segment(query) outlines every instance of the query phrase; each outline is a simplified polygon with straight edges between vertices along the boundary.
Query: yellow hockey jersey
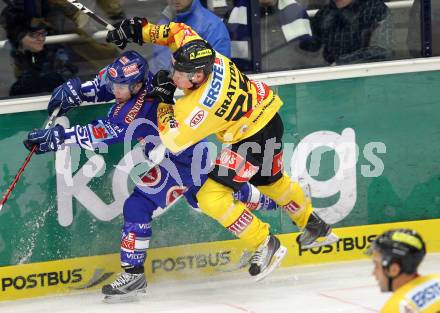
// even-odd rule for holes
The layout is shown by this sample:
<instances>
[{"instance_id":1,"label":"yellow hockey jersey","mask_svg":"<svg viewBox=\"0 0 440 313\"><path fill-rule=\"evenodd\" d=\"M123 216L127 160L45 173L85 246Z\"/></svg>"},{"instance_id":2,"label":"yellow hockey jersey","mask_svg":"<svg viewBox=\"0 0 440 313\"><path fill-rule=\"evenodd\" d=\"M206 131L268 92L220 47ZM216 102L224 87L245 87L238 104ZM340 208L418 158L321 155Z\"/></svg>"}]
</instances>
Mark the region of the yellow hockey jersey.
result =
<instances>
[{"instance_id":1,"label":"yellow hockey jersey","mask_svg":"<svg viewBox=\"0 0 440 313\"><path fill-rule=\"evenodd\" d=\"M174 105L161 103L158 110L158 123L160 136L164 144L174 153L180 151L212 134L216 134L219 140L226 143L235 143L251 136L264 127L280 109L282 102L265 83L250 80L238 70L234 63L216 51L216 57L212 72L207 79L199 88L192 90L184 90L184 96L178 99ZM182 23L172 23L165 25L155 25L149 23L143 27L143 41L168 46L173 52L186 43L193 40L202 38L188 26Z\"/></svg>"},{"instance_id":2,"label":"yellow hockey jersey","mask_svg":"<svg viewBox=\"0 0 440 313\"><path fill-rule=\"evenodd\" d=\"M383 313L440 313L440 275L436 274L431 274L433 275L420 276L397 289L384 306L380 312Z\"/></svg>"}]
</instances>

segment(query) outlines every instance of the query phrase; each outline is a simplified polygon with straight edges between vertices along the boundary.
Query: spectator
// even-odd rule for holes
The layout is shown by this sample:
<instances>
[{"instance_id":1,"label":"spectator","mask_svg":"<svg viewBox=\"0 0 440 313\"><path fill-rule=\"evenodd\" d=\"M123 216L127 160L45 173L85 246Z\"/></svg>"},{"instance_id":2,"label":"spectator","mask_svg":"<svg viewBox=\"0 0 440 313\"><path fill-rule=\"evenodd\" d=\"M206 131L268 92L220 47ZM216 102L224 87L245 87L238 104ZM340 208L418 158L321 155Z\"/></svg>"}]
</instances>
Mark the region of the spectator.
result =
<instances>
[{"instance_id":1,"label":"spectator","mask_svg":"<svg viewBox=\"0 0 440 313\"><path fill-rule=\"evenodd\" d=\"M48 27L41 20L26 16L22 10L8 6L1 13L2 19L2 23L5 28L7 35L12 47L11 54L14 64L14 73L17 79L12 85L9 92L10 96L50 92L55 88L77 72L77 68L70 62L69 55L66 49L60 45L48 47L44 46Z\"/></svg>"},{"instance_id":2,"label":"spectator","mask_svg":"<svg viewBox=\"0 0 440 313\"><path fill-rule=\"evenodd\" d=\"M305 42L301 44L301 48L311 51L318 51L322 46L323 50L323 57L328 64L344 64L357 63L386 60L392 58L392 31L389 10L382 0L330 0L329 4L318 10L317 14L311 19L313 40Z\"/></svg>"},{"instance_id":3,"label":"spectator","mask_svg":"<svg viewBox=\"0 0 440 313\"><path fill-rule=\"evenodd\" d=\"M70 42L66 44L73 52L78 65L84 60L86 64L82 67L81 76L87 76L86 71L93 75L97 71L106 65L120 54L117 48L106 43L99 42L92 38L85 29L88 20L88 16L78 10L75 6L64 0L15 0L13 2L15 7L19 8L25 12L26 16L33 17L41 19L50 26L54 34L76 33L81 36L81 41ZM100 1L96 2L107 14L111 21L116 22L125 16L119 3L119 0ZM97 27L103 29L101 25Z\"/></svg>"},{"instance_id":4,"label":"spectator","mask_svg":"<svg viewBox=\"0 0 440 313\"><path fill-rule=\"evenodd\" d=\"M170 22L179 22L184 23L190 26L212 45L214 49L223 55L229 58L231 54L230 38L226 27L219 17L201 5L200 0L168 0L168 5L163 11L157 24L167 24ZM153 48L153 58L151 62L151 71L154 73L161 69L171 70L171 53L167 47L155 45Z\"/></svg>"},{"instance_id":5,"label":"spectator","mask_svg":"<svg viewBox=\"0 0 440 313\"><path fill-rule=\"evenodd\" d=\"M311 66L313 63L310 58L310 56L299 48L299 42L310 40L312 35L309 18L305 9L294 0L260 0L260 28L262 61L261 70L264 72L300 68ZM247 11L248 1L236 0L232 9L227 19L227 24L232 40L232 58L239 68L247 71L252 69L251 62L250 44L251 36L251 30L248 24Z\"/></svg>"},{"instance_id":6,"label":"spectator","mask_svg":"<svg viewBox=\"0 0 440 313\"><path fill-rule=\"evenodd\" d=\"M373 274L377 281L382 292L394 292L388 300L380 312L385 313L406 312L410 313L423 312L429 313L440 312L440 275L436 274L426 275L418 275L418 267L426 253L426 246L421 236L413 230L407 229L393 229L382 234L376 238L367 252L367 254L372 255L374 266Z\"/></svg>"}]
</instances>

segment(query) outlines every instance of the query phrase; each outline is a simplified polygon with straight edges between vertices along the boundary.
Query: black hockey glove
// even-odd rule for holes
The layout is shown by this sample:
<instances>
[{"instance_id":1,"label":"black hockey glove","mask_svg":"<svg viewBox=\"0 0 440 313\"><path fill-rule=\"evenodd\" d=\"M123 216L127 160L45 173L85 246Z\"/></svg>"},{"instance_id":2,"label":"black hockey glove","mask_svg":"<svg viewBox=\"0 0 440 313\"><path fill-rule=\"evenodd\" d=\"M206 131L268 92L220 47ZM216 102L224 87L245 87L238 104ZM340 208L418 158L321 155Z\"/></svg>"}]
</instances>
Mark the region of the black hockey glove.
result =
<instances>
[{"instance_id":1,"label":"black hockey glove","mask_svg":"<svg viewBox=\"0 0 440 313\"><path fill-rule=\"evenodd\" d=\"M164 103L170 104L174 104L174 98L173 100L175 89L176 91L176 86L173 81L169 76L171 72L164 70L160 70L154 75L152 83L153 88L149 95L153 97L158 98Z\"/></svg>"},{"instance_id":2,"label":"black hockey glove","mask_svg":"<svg viewBox=\"0 0 440 313\"><path fill-rule=\"evenodd\" d=\"M77 77L70 79L62 85L55 88L53 92L47 108L48 113L49 117L55 109L55 108L60 107L60 112L59 110L58 116L60 116L67 112L71 109L78 106L82 103L81 80Z\"/></svg>"},{"instance_id":3,"label":"black hockey glove","mask_svg":"<svg viewBox=\"0 0 440 313\"><path fill-rule=\"evenodd\" d=\"M53 127L46 129L36 129L28 133L28 138L23 142L25 146L28 150L32 150L34 145L38 145L38 148L36 150L36 154L42 154L47 152L59 150L64 142L65 138L65 129L60 125L58 124Z\"/></svg>"},{"instance_id":4,"label":"black hockey glove","mask_svg":"<svg viewBox=\"0 0 440 313\"><path fill-rule=\"evenodd\" d=\"M119 48L123 50L126 46L128 42L132 42L137 43L141 46L143 44L142 31L143 26L147 24L148 22L146 18L133 17L133 18L123 20L119 23L114 24L115 30L107 32L106 41L116 44Z\"/></svg>"}]
</instances>

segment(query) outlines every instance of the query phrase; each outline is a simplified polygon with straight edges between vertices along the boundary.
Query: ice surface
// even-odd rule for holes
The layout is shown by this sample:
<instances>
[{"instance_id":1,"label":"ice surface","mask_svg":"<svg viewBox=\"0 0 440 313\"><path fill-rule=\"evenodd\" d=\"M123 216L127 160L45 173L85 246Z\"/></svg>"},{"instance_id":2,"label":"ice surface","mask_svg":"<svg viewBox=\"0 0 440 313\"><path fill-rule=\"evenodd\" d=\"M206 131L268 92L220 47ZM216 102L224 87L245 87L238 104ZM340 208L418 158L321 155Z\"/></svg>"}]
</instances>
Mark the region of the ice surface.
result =
<instances>
[{"instance_id":1,"label":"ice surface","mask_svg":"<svg viewBox=\"0 0 440 313\"><path fill-rule=\"evenodd\" d=\"M147 295L140 297L139 302L108 304L102 302L102 295L97 292L39 298L9 302L0 302L0 313L36 313L40 312L59 313L150 313L177 312L200 313L240 313L280 312L349 313L378 312L390 294L381 294L371 273L373 268L371 260L278 269L264 280L257 283L244 271L225 274L208 280L187 282L182 281L150 284L147 290ZM440 254L432 254L427 257L421 267L421 274L439 272Z\"/></svg>"}]
</instances>

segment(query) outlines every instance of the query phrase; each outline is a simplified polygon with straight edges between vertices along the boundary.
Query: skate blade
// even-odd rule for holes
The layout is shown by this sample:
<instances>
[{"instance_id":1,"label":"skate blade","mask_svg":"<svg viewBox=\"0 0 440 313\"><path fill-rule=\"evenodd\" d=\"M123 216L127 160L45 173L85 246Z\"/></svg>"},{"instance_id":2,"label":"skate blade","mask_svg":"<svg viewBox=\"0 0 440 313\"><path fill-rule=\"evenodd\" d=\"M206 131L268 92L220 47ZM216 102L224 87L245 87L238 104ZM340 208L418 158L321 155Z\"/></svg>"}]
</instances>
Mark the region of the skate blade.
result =
<instances>
[{"instance_id":1,"label":"skate blade","mask_svg":"<svg viewBox=\"0 0 440 313\"><path fill-rule=\"evenodd\" d=\"M317 240L312 243L308 245L301 245L301 248L304 249L310 249L319 247L332 244L337 242L338 240L339 242L339 238L335 233L331 232L328 236L319 238Z\"/></svg>"},{"instance_id":2,"label":"skate blade","mask_svg":"<svg viewBox=\"0 0 440 313\"><path fill-rule=\"evenodd\" d=\"M273 257L272 262L268 267L259 274L255 276L255 281L257 282L262 280L272 272L278 267L285 256L287 252L287 248L281 245L277 252L275 253Z\"/></svg>"},{"instance_id":3,"label":"skate blade","mask_svg":"<svg viewBox=\"0 0 440 313\"><path fill-rule=\"evenodd\" d=\"M114 303L134 302L139 300L140 293L142 295L146 295L146 289L139 289L141 290L134 291L130 293L126 294L116 295L105 295L103 302L111 304Z\"/></svg>"}]
</instances>

